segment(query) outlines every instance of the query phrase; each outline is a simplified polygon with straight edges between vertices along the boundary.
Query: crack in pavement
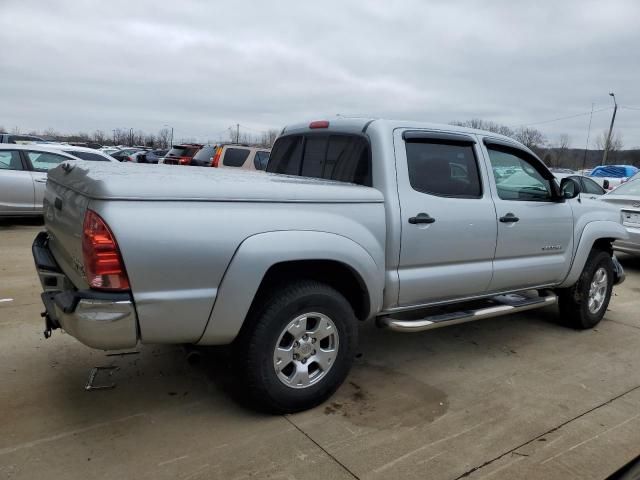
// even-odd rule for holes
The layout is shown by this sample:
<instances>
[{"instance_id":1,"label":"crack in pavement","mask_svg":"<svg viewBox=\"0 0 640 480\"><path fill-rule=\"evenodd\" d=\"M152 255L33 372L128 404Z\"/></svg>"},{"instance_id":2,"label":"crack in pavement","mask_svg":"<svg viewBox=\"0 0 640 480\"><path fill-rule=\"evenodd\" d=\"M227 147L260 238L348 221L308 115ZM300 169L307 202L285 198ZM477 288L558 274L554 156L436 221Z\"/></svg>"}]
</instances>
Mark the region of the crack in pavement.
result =
<instances>
[{"instance_id":1,"label":"crack in pavement","mask_svg":"<svg viewBox=\"0 0 640 480\"><path fill-rule=\"evenodd\" d=\"M610 404L615 401L636 390L640 389L640 385L632 388L584 412L537 436L507 451L492 459L487 461L480 465L468 470L453 480L459 480L467 477L473 473L497 461L540 438L545 436L558 430L572 422L594 411Z\"/></svg>"},{"instance_id":2,"label":"crack in pavement","mask_svg":"<svg viewBox=\"0 0 640 480\"><path fill-rule=\"evenodd\" d=\"M337 464L353 478L357 480L361 479L345 465L323 447L317 442L309 435L303 430L294 423L288 415L284 415L283 418L287 421L314 444L331 459Z\"/></svg>"}]
</instances>

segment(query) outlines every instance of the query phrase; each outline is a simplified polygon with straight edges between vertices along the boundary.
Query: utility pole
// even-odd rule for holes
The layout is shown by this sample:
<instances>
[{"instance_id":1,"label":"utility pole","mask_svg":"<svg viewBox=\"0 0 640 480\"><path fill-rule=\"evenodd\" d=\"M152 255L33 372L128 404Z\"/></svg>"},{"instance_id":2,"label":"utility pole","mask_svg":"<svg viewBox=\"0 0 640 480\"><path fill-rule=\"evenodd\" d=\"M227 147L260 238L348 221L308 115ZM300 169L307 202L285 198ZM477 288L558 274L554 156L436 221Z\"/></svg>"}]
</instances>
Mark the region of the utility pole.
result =
<instances>
[{"instance_id":1,"label":"utility pole","mask_svg":"<svg viewBox=\"0 0 640 480\"><path fill-rule=\"evenodd\" d=\"M114 129L112 130L113 134L113 144L115 147L116 143L116 130Z\"/></svg>"},{"instance_id":2,"label":"utility pole","mask_svg":"<svg viewBox=\"0 0 640 480\"><path fill-rule=\"evenodd\" d=\"M239 142L239 124L237 124L236 127L237 127L236 140L236 144L240 143Z\"/></svg>"},{"instance_id":3,"label":"utility pole","mask_svg":"<svg viewBox=\"0 0 640 480\"><path fill-rule=\"evenodd\" d=\"M594 103L592 103L591 111L590 116L589 122L587 139L584 154L583 162L582 166L582 170L586 170L586 165L588 149L590 136L590 132L594 107Z\"/></svg>"},{"instance_id":4,"label":"utility pole","mask_svg":"<svg viewBox=\"0 0 640 480\"><path fill-rule=\"evenodd\" d=\"M130 146L133 146L133 128L130 128L130 134L129 136Z\"/></svg>"},{"instance_id":5,"label":"utility pole","mask_svg":"<svg viewBox=\"0 0 640 480\"><path fill-rule=\"evenodd\" d=\"M603 157L602 161L602 165L606 165L607 163L608 152L610 148L611 137L617 110L617 104L614 93L610 91L609 95L613 98L614 104L614 108L610 126L608 134L605 145Z\"/></svg>"}]
</instances>

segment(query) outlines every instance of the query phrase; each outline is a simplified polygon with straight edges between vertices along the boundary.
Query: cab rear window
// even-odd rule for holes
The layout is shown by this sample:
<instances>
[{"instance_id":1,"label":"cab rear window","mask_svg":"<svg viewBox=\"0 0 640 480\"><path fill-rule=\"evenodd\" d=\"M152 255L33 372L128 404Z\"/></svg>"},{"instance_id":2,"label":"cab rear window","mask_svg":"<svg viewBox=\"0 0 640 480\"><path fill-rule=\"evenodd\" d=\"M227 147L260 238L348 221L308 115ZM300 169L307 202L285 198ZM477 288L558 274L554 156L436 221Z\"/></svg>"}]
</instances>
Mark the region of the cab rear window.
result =
<instances>
[{"instance_id":1,"label":"cab rear window","mask_svg":"<svg viewBox=\"0 0 640 480\"><path fill-rule=\"evenodd\" d=\"M272 150L267 167L268 172L335 180L371 186L371 157L369 144L366 138L357 135L341 134L326 134L290 135L278 138Z\"/></svg>"}]
</instances>

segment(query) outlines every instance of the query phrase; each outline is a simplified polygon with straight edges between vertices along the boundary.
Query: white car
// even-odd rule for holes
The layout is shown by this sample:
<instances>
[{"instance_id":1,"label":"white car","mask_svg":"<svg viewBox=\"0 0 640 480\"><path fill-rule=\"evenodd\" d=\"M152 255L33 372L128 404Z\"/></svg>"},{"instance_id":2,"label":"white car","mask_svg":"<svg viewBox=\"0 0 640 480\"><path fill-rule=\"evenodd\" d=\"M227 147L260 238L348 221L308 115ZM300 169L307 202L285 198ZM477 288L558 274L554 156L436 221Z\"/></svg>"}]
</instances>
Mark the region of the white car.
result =
<instances>
[{"instance_id":1,"label":"white car","mask_svg":"<svg viewBox=\"0 0 640 480\"><path fill-rule=\"evenodd\" d=\"M22 216L41 215L44 193L48 170L67 160L82 160L77 154L82 154L91 157L86 160L118 162L105 155L94 157L83 150L92 150L87 148L64 145L38 144L0 144L0 217L9 216ZM74 155L62 150L74 151Z\"/></svg>"}]
</instances>

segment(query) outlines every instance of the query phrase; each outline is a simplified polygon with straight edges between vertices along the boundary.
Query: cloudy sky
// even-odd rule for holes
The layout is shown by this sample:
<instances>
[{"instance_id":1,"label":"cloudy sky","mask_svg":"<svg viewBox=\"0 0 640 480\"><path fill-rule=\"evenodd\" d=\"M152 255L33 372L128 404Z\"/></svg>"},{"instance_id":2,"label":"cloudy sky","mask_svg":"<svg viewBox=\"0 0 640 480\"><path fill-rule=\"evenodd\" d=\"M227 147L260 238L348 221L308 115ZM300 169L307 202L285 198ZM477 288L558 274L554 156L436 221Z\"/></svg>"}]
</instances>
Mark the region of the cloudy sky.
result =
<instances>
[{"instance_id":1,"label":"cloudy sky","mask_svg":"<svg viewBox=\"0 0 640 480\"><path fill-rule=\"evenodd\" d=\"M592 137L608 128L613 104L607 92L614 91L621 107L616 122L627 148L640 145L640 4L637 0L513 2L509 0L414 0L223 2L188 0L162 2L155 0L0 0L0 126L30 130L54 129L69 132L131 128L154 132L167 124L175 127L175 138L218 139L230 125L240 123L250 134L302 120L323 118L335 114L357 114L447 123L477 117L516 127L531 124L544 132L553 144L563 132L570 135L573 147L584 148L591 104L595 104Z\"/></svg>"}]
</instances>

